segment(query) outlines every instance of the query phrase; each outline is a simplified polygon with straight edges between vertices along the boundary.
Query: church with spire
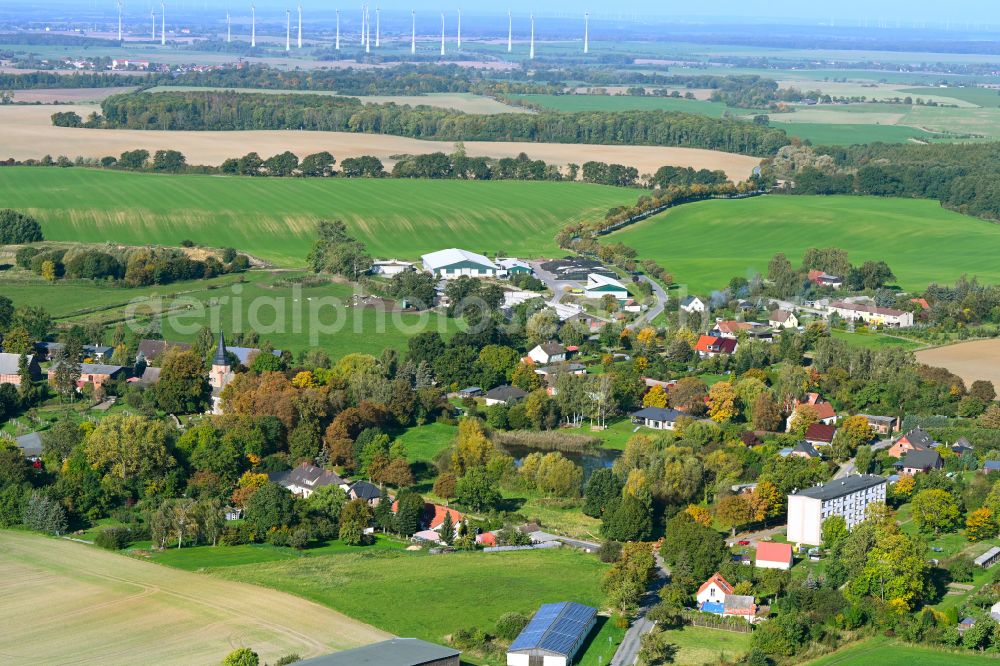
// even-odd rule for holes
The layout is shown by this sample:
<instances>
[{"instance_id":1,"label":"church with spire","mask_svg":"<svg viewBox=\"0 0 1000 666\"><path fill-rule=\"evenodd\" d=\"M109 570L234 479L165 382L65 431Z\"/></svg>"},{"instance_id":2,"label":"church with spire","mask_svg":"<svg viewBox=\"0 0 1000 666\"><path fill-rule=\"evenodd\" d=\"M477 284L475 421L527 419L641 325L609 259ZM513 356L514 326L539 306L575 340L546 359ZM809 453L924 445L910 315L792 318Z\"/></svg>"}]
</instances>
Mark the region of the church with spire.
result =
<instances>
[{"instance_id":1,"label":"church with spire","mask_svg":"<svg viewBox=\"0 0 1000 666\"><path fill-rule=\"evenodd\" d=\"M229 353L226 347L224 333L220 330L217 346L209 373L209 383L212 389L212 413L221 415L221 392L234 376L234 372L229 360Z\"/></svg>"}]
</instances>

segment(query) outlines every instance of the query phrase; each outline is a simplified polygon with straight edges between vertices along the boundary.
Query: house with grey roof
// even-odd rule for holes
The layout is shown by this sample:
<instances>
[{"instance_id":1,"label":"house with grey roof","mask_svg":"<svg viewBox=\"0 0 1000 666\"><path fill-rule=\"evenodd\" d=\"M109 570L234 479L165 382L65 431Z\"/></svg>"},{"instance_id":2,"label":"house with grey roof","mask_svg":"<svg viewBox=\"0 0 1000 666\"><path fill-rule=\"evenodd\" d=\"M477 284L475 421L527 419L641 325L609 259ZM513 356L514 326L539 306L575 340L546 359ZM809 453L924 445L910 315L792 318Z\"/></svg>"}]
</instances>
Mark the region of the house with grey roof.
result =
<instances>
[{"instance_id":1,"label":"house with grey roof","mask_svg":"<svg viewBox=\"0 0 1000 666\"><path fill-rule=\"evenodd\" d=\"M486 405L491 406L497 404L503 404L510 405L520 401L527 397L528 393L521 389L513 386L503 385L494 388L486 392L484 396Z\"/></svg>"},{"instance_id":2,"label":"house with grey roof","mask_svg":"<svg viewBox=\"0 0 1000 666\"><path fill-rule=\"evenodd\" d=\"M859 475L855 474L791 493L787 497L787 513L788 521L787 538L790 543L821 545L821 526L824 520L832 516L842 516L849 530L865 519L865 511L871 503L886 501L887 483L886 478L874 475Z\"/></svg>"},{"instance_id":3,"label":"house with grey roof","mask_svg":"<svg viewBox=\"0 0 1000 666\"><path fill-rule=\"evenodd\" d=\"M317 489L328 486L337 486L346 492L349 486L347 482L334 472L304 462L291 470L273 473L268 475L270 481L286 488L296 495L307 498Z\"/></svg>"},{"instance_id":4,"label":"house with grey roof","mask_svg":"<svg viewBox=\"0 0 1000 666\"><path fill-rule=\"evenodd\" d=\"M909 452L900 460L895 463L894 467L903 474L912 476L919 473L925 473L935 469L940 469L943 465L942 457L934 450L914 450Z\"/></svg>"},{"instance_id":5,"label":"house with grey roof","mask_svg":"<svg viewBox=\"0 0 1000 666\"><path fill-rule=\"evenodd\" d=\"M646 407L630 414L633 423L653 429L664 430L673 430L678 419L686 414L675 409L670 408Z\"/></svg>"},{"instance_id":6,"label":"house with grey roof","mask_svg":"<svg viewBox=\"0 0 1000 666\"><path fill-rule=\"evenodd\" d=\"M15 444L21 451L25 458L32 460L36 460L40 459L43 453L43 443L40 433L36 432L32 432L15 438Z\"/></svg>"},{"instance_id":7,"label":"house with grey roof","mask_svg":"<svg viewBox=\"0 0 1000 666\"><path fill-rule=\"evenodd\" d=\"M567 360L567 349L562 345L558 343L550 341L537 345L528 352L528 357L537 364L544 365L561 362Z\"/></svg>"},{"instance_id":8,"label":"house with grey roof","mask_svg":"<svg viewBox=\"0 0 1000 666\"><path fill-rule=\"evenodd\" d=\"M11 384L15 386L20 386L21 380L19 372L21 354L5 353L0 353L0 384ZM28 367L28 371L33 381L41 378L41 372L36 355L26 355Z\"/></svg>"},{"instance_id":9,"label":"house with grey roof","mask_svg":"<svg viewBox=\"0 0 1000 666\"><path fill-rule=\"evenodd\" d=\"M143 361L148 364L153 363L160 358L170 349L176 349L182 351L186 351L191 349L191 344L176 342L171 342L164 340L144 339L139 341L137 348L136 362Z\"/></svg>"}]
</instances>

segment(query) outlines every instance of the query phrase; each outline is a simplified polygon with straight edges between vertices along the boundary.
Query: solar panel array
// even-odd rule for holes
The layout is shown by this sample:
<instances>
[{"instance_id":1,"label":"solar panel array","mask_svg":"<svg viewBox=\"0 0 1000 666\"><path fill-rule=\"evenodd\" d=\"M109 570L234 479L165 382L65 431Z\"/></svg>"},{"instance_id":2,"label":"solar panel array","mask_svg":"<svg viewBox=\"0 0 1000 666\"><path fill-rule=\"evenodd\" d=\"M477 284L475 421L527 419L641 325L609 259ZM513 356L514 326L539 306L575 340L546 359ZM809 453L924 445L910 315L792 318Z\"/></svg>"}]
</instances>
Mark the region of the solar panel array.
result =
<instances>
[{"instance_id":1,"label":"solar panel array","mask_svg":"<svg viewBox=\"0 0 1000 666\"><path fill-rule=\"evenodd\" d=\"M548 651L570 657L589 631L597 609L572 602L544 604L509 648L509 652L537 649Z\"/></svg>"}]
</instances>

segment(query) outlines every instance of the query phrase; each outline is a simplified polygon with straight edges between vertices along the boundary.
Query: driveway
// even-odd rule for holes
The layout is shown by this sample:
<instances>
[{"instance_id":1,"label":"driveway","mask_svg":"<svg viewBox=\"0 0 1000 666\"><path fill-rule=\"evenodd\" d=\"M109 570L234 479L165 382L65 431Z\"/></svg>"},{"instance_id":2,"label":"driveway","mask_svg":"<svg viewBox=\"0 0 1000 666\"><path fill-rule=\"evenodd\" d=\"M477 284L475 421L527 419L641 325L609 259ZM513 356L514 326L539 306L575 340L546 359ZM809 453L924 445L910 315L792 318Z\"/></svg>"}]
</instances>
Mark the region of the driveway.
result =
<instances>
[{"instance_id":1,"label":"driveway","mask_svg":"<svg viewBox=\"0 0 1000 666\"><path fill-rule=\"evenodd\" d=\"M743 540L749 541L752 547L761 541L768 540L777 534L786 530L786 525L779 525L769 528L753 532L738 534L734 537L727 538L727 545L732 546Z\"/></svg>"},{"instance_id":2,"label":"driveway","mask_svg":"<svg viewBox=\"0 0 1000 666\"><path fill-rule=\"evenodd\" d=\"M541 268L541 262L534 261L528 263L534 271L537 278L553 293L553 297L549 303L554 304L558 304L565 293L566 288L581 288L580 284L575 282L558 280L555 275Z\"/></svg>"},{"instance_id":3,"label":"driveway","mask_svg":"<svg viewBox=\"0 0 1000 666\"><path fill-rule=\"evenodd\" d=\"M659 602L659 591L669 578L669 573L658 551L655 555L657 567L657 575L650 584L642 600L636 617L627 631L616 653L610 662L610 666L631 666L636 663L639 650L641 649L641 637L651 631L656 624L645 616L648 610Z\"/></svg>"},{"instance_id":4,"label":"driveway","mask_svg":"<svg viewBox=\"0 0 1000 666\"><path fill-rule=\"evenodd\" d=\"M654 294L656 298L656 304L652 306L640 317L640 321L650 322L658 316L664 311L667 301L667 295L664 289L659 283L645 275L640 275L639 279L651 285Z\"/></svg>"}]
</instances>

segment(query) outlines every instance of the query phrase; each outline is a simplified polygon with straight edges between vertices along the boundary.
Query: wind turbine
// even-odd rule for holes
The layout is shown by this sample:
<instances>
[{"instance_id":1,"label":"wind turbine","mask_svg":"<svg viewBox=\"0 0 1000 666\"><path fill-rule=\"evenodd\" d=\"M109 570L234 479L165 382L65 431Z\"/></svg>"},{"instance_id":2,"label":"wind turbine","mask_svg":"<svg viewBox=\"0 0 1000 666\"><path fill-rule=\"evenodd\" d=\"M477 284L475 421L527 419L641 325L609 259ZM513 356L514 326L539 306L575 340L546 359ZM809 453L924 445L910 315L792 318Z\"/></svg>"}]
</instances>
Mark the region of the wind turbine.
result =
<instances>
[{"instance_id":1,"label":"wind turbine","mask_svg":"<svg viewBox=\"0 0 1000 666\"><path fill-rule=\"evenodd\" d=\"M411 10L411 55L416 54L415 29L415 10Z\"/></svg>"},{"instance_id":2,"label":"wind turbine","mask_svg":"<svg viewBox=\"0 0 1000 666\"><path fill-rule=\"evenodd\" d=\"M252 4L251 7L252 20L251 41L251 47L254 48L256 47L255 31L255 5Z\"/></svg>"},{"instance_id":3,"label":"wind turbine","mask_svg":"<svg viewBox=\"0 0 1000 666\"><path fill-rule=\"evenodd\" d=\"M461 51L461 19L462 15L461 13L461 9L458 9L457 37L457 49Z\"/></svg>"},{"instance_id":4,"label":"wind turbine","mask_svg":"<svg viewBox=\"0 0 1000 666\"><path fill-rule=\"evenodd\" d=\"M286 52L290 51L290 10L286 9Z\"/></svg>"},{"instance_id":5,"label":"wind turbine","mask_svg":"<svg viewBox=\"0 0 1000 666\"><path fill-rule=\"evenodd\" d=\"M370 31L370 12L368 7L366 4L365 9L365 28L363 37L365 45L365 52L370 53L371 44Z\"/></svg>"},{"instance_id":6,"label":"wind turbine","mask_svg":"<svg viewBox=\"0 0 1000 666\"><path fill-rule=\"evenodd\" d=\"M152 40L155 42L156 35L155 30L156 26L155 17L155 10L151 8L150 15L152 27Z\"/></svg>"},{"instance_id":7,"label":"wind turbine","mask_svg":"<svg viewBox=\"0 0 1000 666\"><path fill-rule=\"evenodd\" d=\"M585 12L585 24L584 47L584 54L589 54L589 12Z\"/></svg>"},{"instance_id":8,"label":"wind turbine","mask_svg":"<svg viewBox=\"0 0 1000 666\"><path fill-rule=\"evenodd\" d=\"M297 44L297 48L300 49L302 48L302 8L300 3L297 7L298 13L298 25Z\"/></svg>"},{"instance_id":9,"label":"wind turbine","mask_svg":"<svg viewBox=\"0 0 1000 666\"><path fill-rule=\"evenodd\" d=\"M335 50L340 50L340 12L338 8L336 11L336 31L335 46Z\"/></svg>"},{"instance_id":10,"label":"wind turbine","mask_svg":"<svg viewBox=\"0 0 1000 666\"><path fill-rule=\"evenodd\" d=\"M367 6L362 4L362 16L361 39L361 45L364 46L365 44L365 27L367 19Z\"/></svg>"},{"instance_id":11,"label":"wind turbine","mask_svg":"<svg viewBox=\"0 0 1000 666\"><path fill-rule=\"evenodd\" d=\"M376 6L376 34L375 47L378 48L380 47L380 9Z\"/></svg>"},{"instance_id":12,"label":"wind turbine","mask_svg":"<svg viewBox=\"0 0 1000 666\"><path fill-rule=\"evenodd\" d=\"M227 29L227 43L231 43L231 17L228 8L226 13Z\"/></svg>"},{"instance_id":13,"label":"wind turbine","mask_svg":"<svg viewBox=\"0 0 1000 666\"><path fill-rule=\"evenodd\" d=\"M117 1L118 17L118 41L122 43L122 5L121 0Z\"/></svg>"},{"instance_id":14,"label":"wind turbine","mask_svg":"<svg viewBox=\"0 0 1000 666\"><path fill-rule=\"evenodd\" d=\"M511 54L512 48L512 18L511 13L512 12L508 11L508 31L507 52Z\"/></svg>"},{"instance_id":15,"label":"wind turbine","mask_svg":"<svg viewBox=\"0 0 1000 666\"><path fill-rule=\"evenodd\" d=\"M441 13L441 37L440 54L442 57L445 56L445 17L444 13Z\"/></svg>"},{"instance_id":16,"label":"wind turbine","mask_svg":"<svg viewBox=\"0 0 1000 666\"><path fill-rule=\"evenodd\" d=\"M161 45L165 46L165 3L161 3Z\"/></svg>"},{"instance_id":17,"label":"wind turbine","mask_svg":"<svg viewBox=\"0 0 1000 666\"><path fill-rule=\"evenodd\" d=\"M534 18L533 13L530 15L531 29L530 44L529 59L534 59L535 55L535 29Z\"/></svg>"}]
</instances>

